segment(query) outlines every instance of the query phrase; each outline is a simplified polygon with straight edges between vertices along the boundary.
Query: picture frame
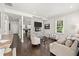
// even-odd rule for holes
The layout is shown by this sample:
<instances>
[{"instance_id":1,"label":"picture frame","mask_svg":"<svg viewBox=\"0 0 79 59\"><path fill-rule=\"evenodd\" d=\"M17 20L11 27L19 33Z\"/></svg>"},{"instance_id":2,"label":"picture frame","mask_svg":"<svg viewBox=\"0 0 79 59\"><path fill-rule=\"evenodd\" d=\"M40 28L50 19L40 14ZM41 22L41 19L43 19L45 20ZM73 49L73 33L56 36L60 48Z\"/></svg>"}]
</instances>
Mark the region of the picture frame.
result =
<instances>
[{"instance_id":1,"label":"picture frame","mask_svg":"<svg viewBox=\"0 0 79 59\"><path fill-rule=\"evenodd\" d=\"M50 24L45 24L44 28L46 29L50 29Z\"/></svg>"}]
</instances>

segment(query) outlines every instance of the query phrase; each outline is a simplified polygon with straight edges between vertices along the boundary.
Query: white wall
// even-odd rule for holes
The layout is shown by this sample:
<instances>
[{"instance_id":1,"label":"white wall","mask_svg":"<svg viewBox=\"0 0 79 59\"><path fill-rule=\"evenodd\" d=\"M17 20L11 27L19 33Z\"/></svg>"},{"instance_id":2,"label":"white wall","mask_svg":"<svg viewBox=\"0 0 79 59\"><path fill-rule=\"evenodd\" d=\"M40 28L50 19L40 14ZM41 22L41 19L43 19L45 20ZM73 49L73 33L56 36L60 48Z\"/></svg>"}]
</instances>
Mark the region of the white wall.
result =
<instances>
[{"instance_id":1,"label":"white wall","mask_svg":"<svg viewBox=\"0 0 79 59\"><path fill-rule=\"evenodd\" d=\"M43 28L44 24L43 26L43 20L38 18L32 18L31 23L31 34L37 35L36 36L41 38L43 35ZM41 22L42 24L41 31L36 31L38 32L35 31L34 22Z\"/></svg>"},{"instance_id":2,"label":"white wall","mask_svg":"<svg viewBox=\"0 0 79 59\"><path fill-rule=\"evenodd\" d=\"M56 33L55 32L55 24L56 18L57 16L50 18L48 18L48 21L45 21L41 19L35 18L37 19L33 18L31 22L32 28L31 32L37 35L37 36L41 36L46 35L44 36L49 36L50 33L50 35L54 34L58 34ZM74 29L75 31L74 26L77 24L79 24L79 11L75 12L65 15L62 15L61 18L63 18L64 22L64 34L69 34L69 33L73 34L75 32ZM3 8L0 8L0 10L3 10L4 9L5 12L16 14L23 16L33 17L31 16L34 16L26 13L23 13L18 11L6 8L1 9ZM37 21L42 22L42 26L41 31L37 32L35 32L34 25L34 21ZM50 23L50 29L44 29L44 24L47 24ZM3 29L1 32L4 31L4 24L4 20L1 21L1 26ZM59 16L61 15L57 15ZM2 19L4 19L3 17Z\"/></svg>"},{"instance_id":3,"label":"white wall","mask_svg":"<svg viewBox=\"0 0 79 59\"><path fill-rule=\"evenodd\" d=\"M61 16L61 15L50 17L46 18L49 20L38 19L40 18L35 18L31 19L31 26L32 24L31 34L35 34L35 35L40 37L44 36L48 36L49 38L49 35L52 36L52 34L55 34L62 37L63 34L63 38L65 36L66 38L69 34L73 34L72 35L76 33L75 31L76 27L75 28L76 24L79 24L79 11L77 11L72 13L66 14ZM55 28L56 23L55 25L56 22L59 18L58 17L60 17L61 20L62 18L64 25L64 32L62 34L56 33L56 26ZM35 32L34 23L35 21L40 22L42 22L42 26L41 31L37 32ZM50 24L50 29L44 29L44 24Z\"/></svg>"},{"instance_id":4,"label":"white wall","mask_svg":"<svg viewBox=\"0 0 79 59\"><path fill-rule=\"evenodd\" d=\"M32 17L23 17L23 23L25 26L26 28L27 26L27 25L31 24Z\"/></svg>"},{"instance_id":5,"label":"white wall","mask_svg":"<svg viewBox=\"0 0 79 59\"><path fill-rule=\"evenodd\" d=\"M18 34L19 32L19 22L11 22L11 33L14 34Z\"/></svg>"},{"instance_id":6,"label":"white wall","mask_svg":"<svg viewBox=\"0 0 79 59\"><path fill-rule=\"evenodd\" d=\"M0 35L1 33L1 11L0 13Z\"/></svg>"},{"instance_id":7,"label":"white wall","mask_svg":"<svg viewBox=\"0 0 79 59\"><path fill-rule=\"evenodd\" d=\"M65 19L64 23L65 21L65 27L64 25L65 31L65 33L70 33L74 34L75 32L76 27L75 29L76 24L79 24L79 11L74 13L73 13L65 16L64 21Z\"/></svg>"},{"instance_id":8,"label":"white wall","mask_svg":"<svg viewBox=\"0 0 79 59\"><path fill-rule=\"evenodd\" d=\"M54 18L50 19L49 17L48 20L44 20L43 22L45 26L45 24L50 24L50 29L47 29L43 28L43 34L48 37L52 35L54 32L54 26L55 26L54 22Z\"/></svg>"},{"instance_id":9,"label":"white wall","mask_svg":"<svg viewBox=\"0 0 79 59\"><path fill-rule=\"evenodd\" d=\"M20 17L25 16L32 17L33 15L21 12L17 10L14 10L10 8L6 8L3 4L0 4L1 17L1 23L0 34L4 34L6 30L6 34L7 33L10 31L6 29L9 29L7 26L10 24L4 25L5 23L5 13L9 13L14 14L22 16ZM20 19L19 24L19 35L21 39L22 37L21 38L22 35L22 22L21 24L22 20L21 22L22 19Z\"/></svg>"},{"instance_id":10,"label":"white wall","mask_svg":"<svg viewBox=\"0 0 79 59\"><path fill-rule=\"evenodd\" d=\"M78 11L71 13L67 14L60 16L62 15L55 16L50 18L49 16L48 21L45 22L44 20L44 23L50 23L51 27L50 25L50 29L46 30L48 29L44 29L45 36L46 34L48 37L50 31L50 35L55 34L60 36L61 35L68 36L66 35L72 34L72 35L76 33L75 31L76 27L76 24L79 24L79 11ZM61 34L56 33L55 30L56 30L55 25L57 24L55 24L58 19L56 18L59 17L62 19L63 19L64 27L64 32Z\"/></svg>"},{"instance_id":11,"label":"white wall","mask_svg":"<svg viewBox=\"0 0 79 59\"><path fill-rule=\"evenodd\" d=\"M2 13L1 16L2 17L1 20L1 34L9 34L9 23L8 16L4 13Z\"/></svg>"}]
</instances>

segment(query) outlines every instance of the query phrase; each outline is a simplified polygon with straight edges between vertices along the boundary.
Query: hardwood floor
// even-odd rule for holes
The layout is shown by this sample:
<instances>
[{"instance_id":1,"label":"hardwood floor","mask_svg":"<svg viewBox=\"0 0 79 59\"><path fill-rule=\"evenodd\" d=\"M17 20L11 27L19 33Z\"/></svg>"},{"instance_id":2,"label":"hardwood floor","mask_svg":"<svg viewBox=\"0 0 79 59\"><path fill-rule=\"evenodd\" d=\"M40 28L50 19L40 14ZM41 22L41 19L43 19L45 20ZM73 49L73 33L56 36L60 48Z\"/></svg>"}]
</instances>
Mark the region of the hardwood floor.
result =
<instances>
[{"instance_id":1,"label":"hardwood floor","mask_svg":"<svg viewBox=\"0 0 79 59\"><path fill-rule=\"evenodd\" d=\"M55 55L50 53L49 50L49 45L51 42L55 42L54 41L50 39L45 39L44 37L45 41L45 43L42 39L41 42L41 44L37 46L33 46L31 43L30 39L28 39L25 35L24 38L24 43L21 43L21 42L18 35L16 34L14 34L12 46L11 44L11 48L16 47L16 55L19 56L55 56ZM77 55L78 57L79 55L79 51Z\"/></svg>"},{"instance_id":2,"label":"hardwood floor","mask_svg":"<svg viewBox=\"0 0 79 59\"><path fill-rule=\"evenodd\" d=\"M53 54L50 54L49 49L49 43L53 42L53 40L47 39L45 41L44 43L41 39L41 44L37 46L33 46L31 43L30 39L28 39L25 35L24 38L24 43L21 43L19 38L18 35L14 35L14 46L16 46L16 55L19 56L51 56Z\"/></svg>"}]
</instances>

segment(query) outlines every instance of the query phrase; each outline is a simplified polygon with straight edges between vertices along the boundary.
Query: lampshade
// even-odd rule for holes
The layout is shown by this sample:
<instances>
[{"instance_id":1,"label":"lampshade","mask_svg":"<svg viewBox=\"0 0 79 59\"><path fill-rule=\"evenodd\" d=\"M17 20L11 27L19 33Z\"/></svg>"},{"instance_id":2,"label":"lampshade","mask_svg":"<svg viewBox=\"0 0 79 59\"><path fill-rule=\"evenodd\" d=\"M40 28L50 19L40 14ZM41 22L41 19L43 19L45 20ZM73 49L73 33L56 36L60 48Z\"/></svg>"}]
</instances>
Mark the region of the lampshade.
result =
<instances>
[{"instance_id":1,"label":"lampshade","mask_svg":"<svg viewBox=\"0 0 79 59\"><path fill-rule=\"evenodd\" d=\"M31 29L31 25L27 25L27 29Z\"/></svg>"}]
</instances>

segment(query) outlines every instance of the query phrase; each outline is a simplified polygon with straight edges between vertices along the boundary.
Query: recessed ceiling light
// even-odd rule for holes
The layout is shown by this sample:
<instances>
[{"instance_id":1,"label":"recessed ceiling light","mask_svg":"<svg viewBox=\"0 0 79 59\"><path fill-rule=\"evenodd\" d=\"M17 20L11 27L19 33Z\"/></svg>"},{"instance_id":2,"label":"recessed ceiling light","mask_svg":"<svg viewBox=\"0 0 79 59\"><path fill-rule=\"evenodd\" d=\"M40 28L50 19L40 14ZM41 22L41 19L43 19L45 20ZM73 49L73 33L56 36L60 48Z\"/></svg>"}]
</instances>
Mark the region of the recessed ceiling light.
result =
<instances>
[{"instance_id":1,"label":"recessed ceiling light","mask_svg":"<svg viewBox=\"0 0 79 59\"><path fill-rule=\"evenodd\" d=\"M72 6L69 7L72 8Z\"/></svg>"}]
</instances>

